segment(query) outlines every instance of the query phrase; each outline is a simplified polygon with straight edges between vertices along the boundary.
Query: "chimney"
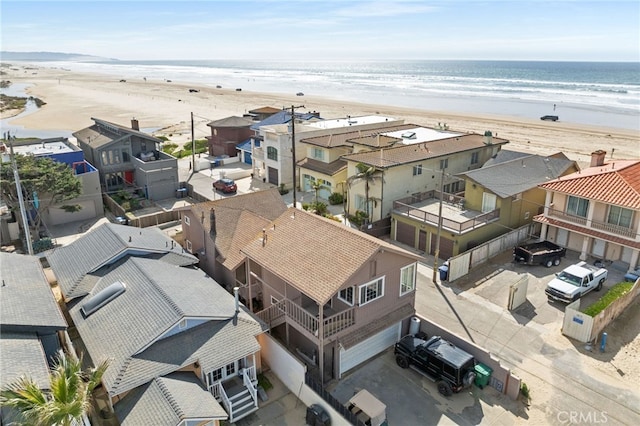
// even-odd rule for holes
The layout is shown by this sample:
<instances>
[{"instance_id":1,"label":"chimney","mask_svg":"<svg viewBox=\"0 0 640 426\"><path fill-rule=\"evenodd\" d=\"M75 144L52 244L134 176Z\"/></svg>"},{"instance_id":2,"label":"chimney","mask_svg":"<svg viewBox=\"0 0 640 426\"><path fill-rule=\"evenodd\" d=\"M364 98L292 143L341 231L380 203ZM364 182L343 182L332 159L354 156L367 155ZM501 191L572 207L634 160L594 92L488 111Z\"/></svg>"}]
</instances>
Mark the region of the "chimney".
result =
<instances>
[{"instance_id":1,"label":"chimney","mask_svg":"<svg viewBox=\"0 0 640 426\"><path fill-rule=\"evenodd\" d=\"M234 287L233 289L234 293L235 303L235 313L238 314L240 310L239 307L239 287Z\"/></svg>"},{"instance_id":2,"label":"chimney","mask_svg":"<svg viewBox=\"0 0 640 426\"><path fill-rule=\"evenodd\" d=\"M134 130L139 131L139 123L137 119L133 118L132 117L131 124L131 128Z\"/></svg>"},{"instance_id":3,"label":"chimney","mask_svg":"<svg viewBox=\"0 0 640 426\"><path fill-rule=\"evenodd\" d=\"M491 145L493 136L491 131L488 130L484 132L484 141L485 145Z\"/></svg>"},{"instance_id":4,"label":"chimney","mask_svg":"<svg viewBox=\"0 0 640 426\"><path fill-rule=\"evenodd\" d=\"M210 210L210 234L212 235L216 235L216 222L215 209L212 207Z\"/></svg>"},{"instance_id":5,"label":"chimney","mask_svg":"<svg viewBox=\"0 0 640 426\"><path fill-rule=\"evenodd\" d=\"M591 158L590 167L593 167L602 166L604 163L606 155L606 151L602 150L598 150L591 153Z\"/></svg>"}]
</instances>

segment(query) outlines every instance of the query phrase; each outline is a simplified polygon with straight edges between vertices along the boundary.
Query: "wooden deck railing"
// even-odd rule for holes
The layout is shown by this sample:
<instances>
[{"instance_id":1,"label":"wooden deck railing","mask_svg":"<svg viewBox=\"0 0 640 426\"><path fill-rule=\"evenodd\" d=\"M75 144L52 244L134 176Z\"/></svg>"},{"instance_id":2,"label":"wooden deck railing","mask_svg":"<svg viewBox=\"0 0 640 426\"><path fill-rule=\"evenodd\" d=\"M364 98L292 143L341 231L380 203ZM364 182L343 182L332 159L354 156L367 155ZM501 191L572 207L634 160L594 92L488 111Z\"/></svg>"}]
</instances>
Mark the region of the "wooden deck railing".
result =
<instances>
[{"instance_id":1,"label":"wooden deck railing","mask_svg":"<svg viewBox=\"0 0 640 426\"><path fill-rule=\"evenodd\" d=\"M489 212L481 214L466 221L462 222L458 222L442 217L442 227L446 229L460 234L467 231L481 226L500 218L500 209L496 209ZM439 221L439 216L403 203L396 200L393 204L393 210L397 213L438 227Z\"/></svg>"}]
</instances>

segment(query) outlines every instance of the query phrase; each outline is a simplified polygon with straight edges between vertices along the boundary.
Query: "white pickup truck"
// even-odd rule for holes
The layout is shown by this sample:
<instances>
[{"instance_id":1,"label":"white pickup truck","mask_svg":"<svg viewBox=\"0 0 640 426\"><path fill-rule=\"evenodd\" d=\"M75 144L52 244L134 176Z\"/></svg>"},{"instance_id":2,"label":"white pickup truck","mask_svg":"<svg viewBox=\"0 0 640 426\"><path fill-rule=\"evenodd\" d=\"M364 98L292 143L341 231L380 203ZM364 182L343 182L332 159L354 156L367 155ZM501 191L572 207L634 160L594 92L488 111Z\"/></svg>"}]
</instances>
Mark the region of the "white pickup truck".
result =
<instances>
[{"instance_id":1,"label":"white pickup truck","mask_svg":"<svg viewBox=\"0 0 640 426\"><path fill-rule=\"evenodd\" d=\"M552 280L547 286L545 292L549 299L570 303L578 299L593 289L600 291L606 279L608 272L606 268L598 268L583 261L569 266L559 273Z\"/></svg>"}]
</instances>

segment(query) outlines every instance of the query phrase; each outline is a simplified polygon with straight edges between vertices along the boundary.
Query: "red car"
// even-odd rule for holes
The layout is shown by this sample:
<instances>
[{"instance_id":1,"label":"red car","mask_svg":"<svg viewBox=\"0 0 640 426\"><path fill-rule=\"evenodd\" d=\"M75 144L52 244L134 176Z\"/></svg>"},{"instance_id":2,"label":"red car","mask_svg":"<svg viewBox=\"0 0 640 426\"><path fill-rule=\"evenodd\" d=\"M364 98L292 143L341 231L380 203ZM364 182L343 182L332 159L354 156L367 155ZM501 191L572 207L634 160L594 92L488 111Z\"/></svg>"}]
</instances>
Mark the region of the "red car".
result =
<instances>
[{"instance_id":1,"label":"red car","mask_svg":"<svg viewBox=\"0 0 640 426\"><path fill-rule=\"evenodd\" d=\"M237 190L237 186L233 180L224 178L213 182L213 188L214 190L218 190L224 193L235 193Z\"/></svg>"}]
</instances>

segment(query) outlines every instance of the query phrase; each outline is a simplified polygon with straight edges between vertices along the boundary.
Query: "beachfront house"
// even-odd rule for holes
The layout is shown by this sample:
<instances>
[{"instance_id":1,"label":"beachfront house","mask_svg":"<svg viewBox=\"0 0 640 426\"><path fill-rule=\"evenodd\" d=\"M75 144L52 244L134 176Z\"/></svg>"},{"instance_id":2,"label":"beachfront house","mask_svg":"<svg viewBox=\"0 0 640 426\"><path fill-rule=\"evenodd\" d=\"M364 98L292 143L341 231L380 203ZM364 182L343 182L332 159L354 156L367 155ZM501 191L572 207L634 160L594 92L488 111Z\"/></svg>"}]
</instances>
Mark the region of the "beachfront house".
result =
<instances>
[{"instance_id":1,"label":"beachfront house","mask_svg":"<svg viewBox=\"0 0 640 426\"><path fill-rule=\"evenodd\" d=\"M36 383L40 390L46 391L50 390L49 371L57 351L63 347L68 336L66 336L67 324L46 278L39 258L34 256L15 254L0 252L0 274L2 278L0 289L0 387L4 389L22 376L28 376ZM1 412L0 417L2 424L14 424L10 422L19 420L16 413L4 407Z\"/></svg>"},{"instance_id":2,"label":"beachfront house","mask_svg":"<svg viewBox=\"0 0 640 426\"><path fill-rule=\"evenodd\" d=\"M283 110L269 116L263 120L255 124L250 128L256 133L253 139L252 156L253 162L252 173L254 177L278 186L283 185L290 188L294 181L293 176L293 166L294 152L301 149L298 143L292 145L291 138L293 132L303 131L300 127L302 123L321 121L320 114L316 112L295 113L295 123L291 119L292 115L290 111ZM296 142L300 140L297 133Z\"/></svg>"},{"instance_id":3,"label":"beachfront house","mask_svg":"<svg viewBox=\"0 0 640 426\"><path fill-rule=\"evenodd\" d=\"M578 172L540 184L540 188L546 191L543 214L535 216L534 220L542 224L541 237L580 253L580 259L585 260L590 256L605 260L623 262L630 272L640 265L640 175L640 159L606 161L606 150L597 150L591 154L591 166Z\"/></svg>"},{"instance_id":4,"label":"beachfront house","mask_svg":"<svg viewBox=\"0 0 640 426\"><path fill-rule=\"evenodd\" d=\"M348 371L390 347L408 330L410 318L414 313L417 261L420 257L398 247L326 218L291 207L252 238L241 250L245 260L250 293L249 298L257 298L262 303L256 315L268 325L271 335L281 342L289 351L306 364L310 372L320 379L340 378Z\"/></svg>"},{"instance_id":5,"label":"beachfront house","mask_svg":"<svg viewBox=\"0 0 640 426\"><path fill-rule=\"evenodd\" d=\"M439 227L440 227L439 258L448 259L503 234L532 222L534 216L542 211L545 195L537 185L578 170L576 163L561 154L546 157L510 151L501 150L480 168L457 174L456 177L463 179L464 192L456 192L434 190L394 201L391 238L419 250L435 255Z\"/></svg>"},{"instance_id":6,"label":"beachfront house","mask_svg":"<svg viewBox=\"0 0 640 426\"><path fill-rule=\"evenodd\" d=\"M426 141L417 143L406 143L405 139L418 138L419 132L412 130L400 130L399 134L371 135L362 139L380 139L380 149L360 151L341 157L347 161L348 191L347 210L350 215L354 215L358 212L364 212L370 223L390 218L395 201L434 191L439 191L456 194L464 190L463 180L454 174L478 168L500 151L507 140L494 137L488 131L484 136L476 134L456 135L443 138L435 133L436 140L425 135ZM351 139L353 143L364 144L363 140Z\"/></svg>"},{"instance_id":7,"label":"beachfront house","mask_svg":"<svg viewBox=\"0 0 640 426\"><path fill-rule=\"evenodd\" d=\"M240 287L240 298L250 304L246 283L248 282L245 267L245 257L239 250L286 210L286 205L277 189L273 189L258 191L196 204L181 208L182 230L184 249L198 258L200 268L231 292L234 287Z\"/></svg>"},{"instance_id":8,"label":"beachfront house","mask_svg":"<svg viewBox=\"0 0 640 426\"><path fill-rule=\"evenodd\" d=\"M315 196L320 200L326 201L332 193L342 194L344 211L348 211L348 194L350 187L355 181L351 180L348 174L348 162L341 157L349 154L367 151L375 151L399 144L413 144L460 135L443 129L431 129L412 124L403 124L403 120L398 120L387 117L372 116L372 117L347 117L348 126L336 126L331 133L320 136L306 137L300 141L306 149L306 157L297 162L301 183L301 187L304 192L313 191Z\"/></svg>"},{"instance_id":9,"label":"beachfront house","mask_svg":"<svg viewBox=\"0 0 640 426\"><path fill-rule=\"evenodd\" d=\"M212 121L207 124L211 129L211 135L207 137L209 149L209 155L215 157L236 157L238 154L237 145L250 139L255 134L251 127L255 122L249 118L233 116L218 120Z\"/></svg>"},{"instance_id":10,"label":"beachfront house","mask_svg":"<svg viewBox=\"0 0 640 426\"><path fill-rule=\"evenodd\" d=\"M223 420L236 421L258 410L257 375L261 370L259 335L264 332L264 326L250 315L244 306L199 269L181 267L155 259L131 257L121 261L102 275L96 276L92 290L68 311L90 360L95 364L110 358L110 364L101 381L108 410L115 412L121 424L167 424L167 413L175 413L175 424L218 424Z\"/></svg>"},{"instance_id":11,"label":"beachfront house","mask_svg":"<svg viewBox=\"0 0 640 426\"><path fill-rule=\"evenodd\" d=\"M92 117L94 125L73 133L88 161L93 164L99 170L103 191L109 193L123 189L134 191L148 199L157 200L175 197L179 185L177 159L161 150L162 140L140 131L139 124L136 119L131 119L131 128Z\"/></svg>"},{"instance_id":12,"label":"beachfront house","mask_svg":"<svg viewBox=\"0 0 640 426\"><path fill-rule=\"evenodd\" d=\"M31 141L12 141L14 153L18 155L27 155L37 157L48 157L55 161L66 164L81 183L81 195L75 198L51 205L42 211L42 221L48 226L54 226L76 221L87 220L104 216L104 210L98 170L85 158L82 150L67 139L61 137ZM73 212L62 207L72 205L77 207ZM46 199L46 194L35 194L41 200ZM0 149L5 154L10 151L3 145Z\"/></svg>"}]
</instances>

